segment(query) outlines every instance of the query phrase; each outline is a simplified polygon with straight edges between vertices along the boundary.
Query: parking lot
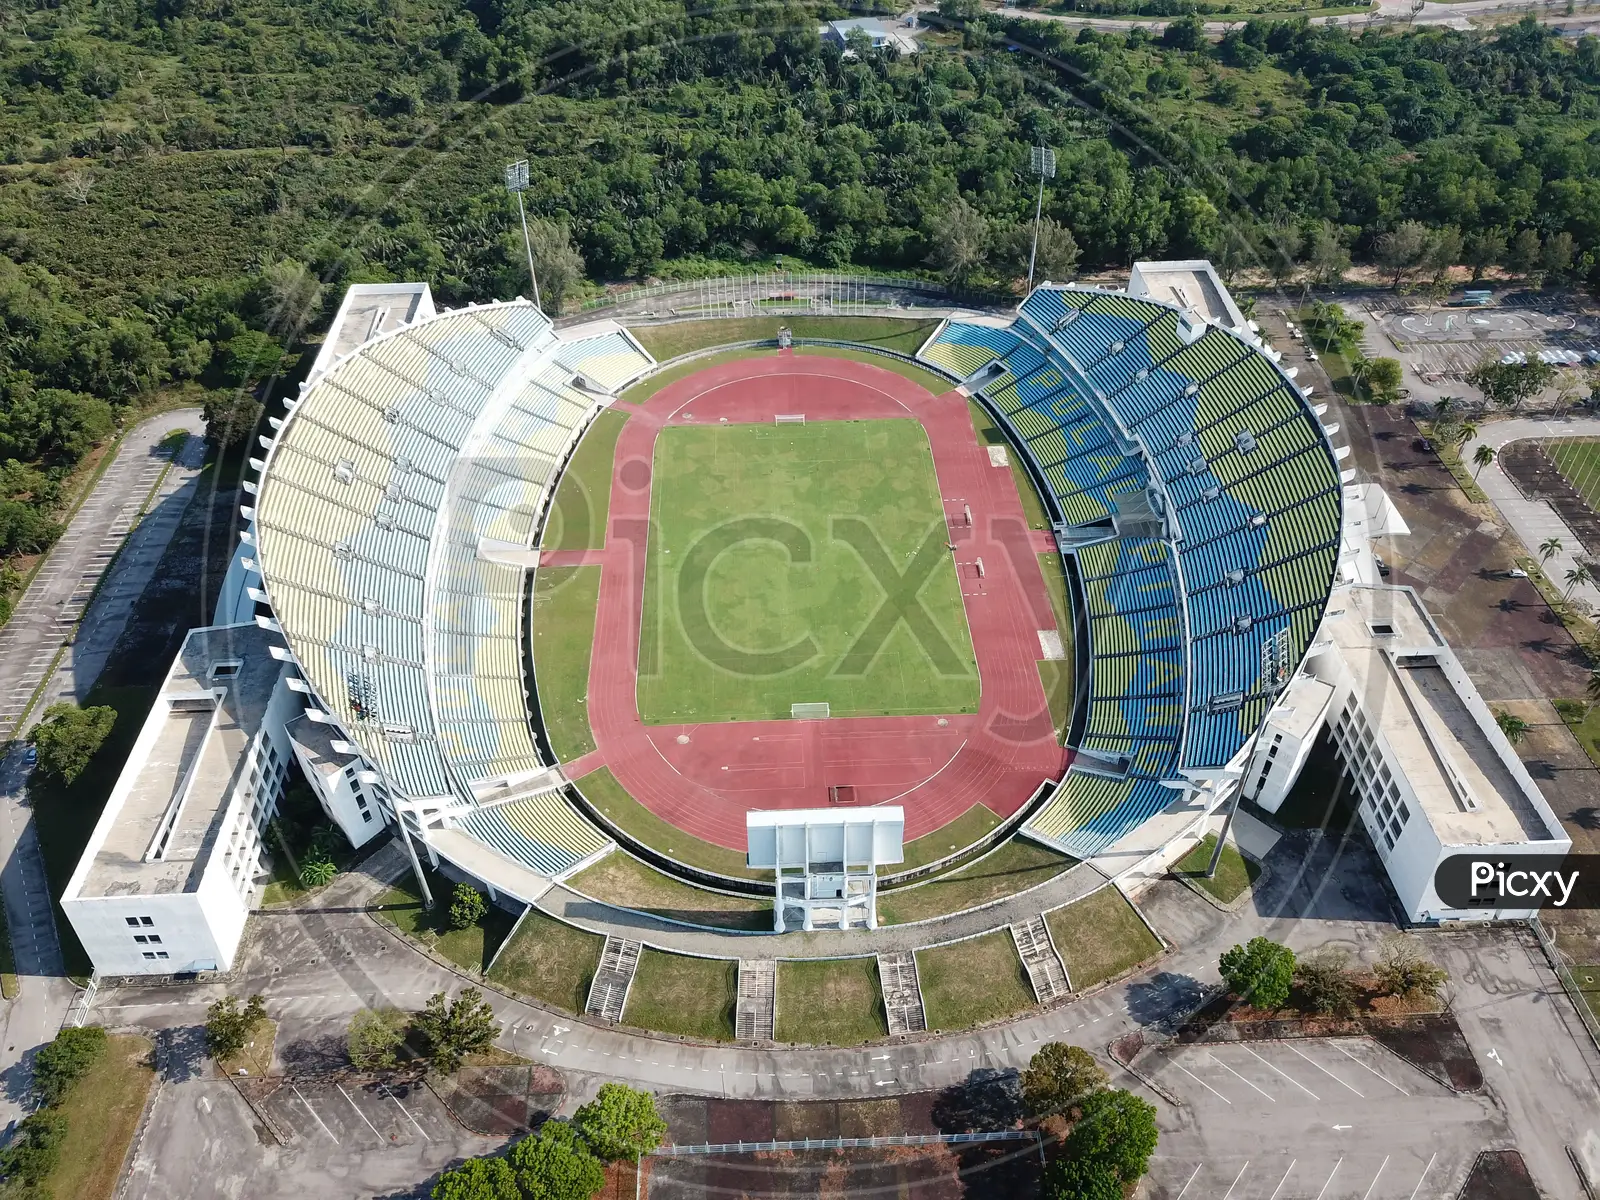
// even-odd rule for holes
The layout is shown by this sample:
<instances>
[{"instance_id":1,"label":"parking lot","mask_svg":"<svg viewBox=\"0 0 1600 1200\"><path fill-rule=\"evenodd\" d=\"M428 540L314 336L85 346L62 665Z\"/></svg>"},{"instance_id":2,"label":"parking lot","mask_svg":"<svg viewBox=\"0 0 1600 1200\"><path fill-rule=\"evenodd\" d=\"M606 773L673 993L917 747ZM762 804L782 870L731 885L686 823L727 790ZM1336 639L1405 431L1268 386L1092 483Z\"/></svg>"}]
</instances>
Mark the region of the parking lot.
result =
<instances>
[{"instance_id":1,"label":"parking lot","mask_svg":"<svg viewBox=\"0 0 1600 1200\"><path fill-rule=\"evenodd\" d=\"M458 1130L436 1096L422 1083L393 1083L330 1080L325 1082L287 1081L262 1102L262 1106L283 1128L292 1130L303 1143L321 1142L360 1149L453 1141Z\"/></svg>"},{"instance_id":2,"label":"parking lot","mask_svg":"<svg viewBox=\"0 0 1600 1200\"><path fill-rule=\"evenodd\" d=\"M1456 1197L1479 1150L1510 1144L1504 1126L1485 1097L1457 1095L1369 1040L1340 1038L1167 1047L1142 1059L1140 1068L1185 1105L1181 1110L1163 1106L1161 1145L1151 1165L1152 1194L1160 1200L1443 1200Z\"/></svg>"},{"instance_id":3,"label":"parking lot","mask_svg":"<svg viewBox=\"0 0 1600 1200\"><path fill-rule=\"evenodd\" d=\"M1416 373L1459 380L1487 357L1509 362L1545 361L1557 367L1579 367L1600 359L1600 324L1591 315L1546 306L1520 305L1483 308L1399 309L1373 308L1373 316Z\"/></svg>"}]
</instances>

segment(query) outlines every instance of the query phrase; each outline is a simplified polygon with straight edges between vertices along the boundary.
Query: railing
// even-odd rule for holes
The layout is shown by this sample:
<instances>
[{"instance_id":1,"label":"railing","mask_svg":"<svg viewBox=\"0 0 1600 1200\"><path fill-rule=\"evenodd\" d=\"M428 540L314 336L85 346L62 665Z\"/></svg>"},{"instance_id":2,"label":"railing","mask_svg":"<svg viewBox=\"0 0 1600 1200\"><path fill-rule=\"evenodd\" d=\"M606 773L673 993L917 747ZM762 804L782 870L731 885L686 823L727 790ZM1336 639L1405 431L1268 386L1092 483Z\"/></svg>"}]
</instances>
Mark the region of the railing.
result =
<instances>
[{"instance_id":1,"label":"railing","mask_svg":"<svg viewBox=\"0 0 1600 1200\"><path fill-rule=\"evenodd\" d=\"M987 1132L922 1135L898 1135L858 1138L829 1138L777 1141L682 1145L663 1145L650 1153L655 1156L683 1156L770 1152L966 1144L1025 1141L1042 1144L1042 1136L1038 1131L1013 1129Z\"/></svg>"},{"instance_id":2,"label":"railing","mask_svg":"<svg viewBox=\"0 0 1600 1200\"><path fill-rule=\"evenodd\" d=\"M97 994L100 978L98 972L92 974L86 987L77 991L73 996L63 1020L62 1028L80 1028L85 1024Z\"/></svg>"},{"instance_id":3,"label":"railing","mask_svg":"<svg viewBox=\"0 0 1600 1200\"><path fill-rule=\"evenodd\" d=\"M1600 1025L1565 962L1564 956L1549 935L1536 913L1530 920L1529 924L1568 997L1583 1023L1597 1050L1600 1050Z\"/></svg>"},{"instance_id":4,"label":"railing","mask_svg":"<svg viewBox=\"0 0 1600 1200\"><path fill-rule=\"evenodd\" d=\"M666 315L685 317L720 317L820 313L869 314L904 306L905 300L923 297L949 305L1014 306L1015 296L953 288L939 282L914 276L781 271L766 273L657 283L584 300L577 313L561 319L561 325L580 321L601 310L669 299Z\"/></svg>"}]
</instances>

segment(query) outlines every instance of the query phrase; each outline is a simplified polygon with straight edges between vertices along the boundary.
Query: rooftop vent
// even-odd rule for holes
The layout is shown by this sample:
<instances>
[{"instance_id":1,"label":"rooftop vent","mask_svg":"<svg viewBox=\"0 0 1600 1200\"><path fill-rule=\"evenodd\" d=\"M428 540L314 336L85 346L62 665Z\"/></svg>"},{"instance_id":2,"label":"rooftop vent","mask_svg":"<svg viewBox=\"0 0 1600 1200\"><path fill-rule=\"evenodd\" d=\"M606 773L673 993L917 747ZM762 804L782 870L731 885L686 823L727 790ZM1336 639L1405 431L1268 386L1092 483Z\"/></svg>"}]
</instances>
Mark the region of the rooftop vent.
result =
<instances>
[{"instance_id":1,"label":"rooftop vent","mask_svg":"<svg viewBox=\"0 0 1600 1200\"><path fill-rule=\"evenodd\" d=\"M1179 435L1176 441L1177 446L1186 447L1193 444L1196 435L1192 432L1187 431Z\"/></svg>"},{"instance_id":2,"label":"rooftop vent","mask_svg":"<svg viewBox=\"0 0 1600 1200\"><path fill-rule=\"evenodd\" d=\"M1079 310L1069 308L1059 317L1054 328L1058 331L1071 324L1080 315Z\"/></svg>"},{"instance_id":3,"label":"rooftop vent","mask_svg":"<svg viewBox=\"0 0 1600 1200\"><path fill-rule=\"evenodd\" d=\"M1125 347L1125 342L1119 339L1112 342L1109 346L1107 352L1108 355L1115 355L1121 352Z\"/></svg>"},{"instance_id":4,"label":"rooftop vent","mask_svg":"<svg viewBox=\"0 0 1600 1200\"><path fill-rule=\"evenodd\" d=\"M391 424L398 423L400 416L400 410L398 405L390 405L383 410L382 416L385 421Z\"/></svg>"},{"instance_id":5,"label":"rooftop vent","mask_svg":"<svg viewBox=\"0 0 1600 1200\"><path fill-rule=\"evenodd\" d=\"M1213 485L1204 489L1201 494L1201 498L1206 501L1213 501L1220 497L1221 493L1220 487Z\"/></svg>"},{"instance_id":6,"label":"rooftop vent","mask_svg":"<svg viewBox=\"0 0 1600 1200\"><path fill-rule=\"evenodd\" d=\"M347 542L341 541L334 544L332 551L333 555L338 559L342 561L348 561L354 557L354 548Z\"/></svg>"},{"instance_id":7,"label":"rooftop vent","mask_svg":"<svg viewBox=\"0 0 1600 1200\"><path fill-rule=\"evenodd\" d=\"M1233 440L1235 448L1241 453L1249 453L1257 449L1257 442L1253 434L1246 430L1241 430L1235 436Z\"/></svg>"},{"instance_id":8,"label":"rooftop vent","mask_svg":"<svg viewBox=\"0 0 1600 1200\"><path fill-rule=\"evenodd\" d=\"M370 616L376 616L381 615L383 608L381 604L378 600L369 597L363 598L360 602L360 606L363 612Z\"/></svg>"},{"instance_id":9,"label":"rooftop vent","mask_svg":"<svg viewBox=\"0 0 1600 1200\"><path fill-rule=\"evenodd\" d=\"M1249 520L1250 528L1257 529L1267 526L1267 518L1265 514L1258 513L1251 516Z\"/></svg>"},{"instance_id":10,"label":"rooftop vent","mask_svg":"<svg viewBox=\"0 0 1600 1200\"><path fill-rule=\"evenodd\" d=\"M1198 475L1204 473L1208 468L1208 464L1204 457L1197 456L1187 464L1186 469L1191 475Z\"/></svg>"},{"instance_id":11,"label":"rooftop vent","mask_svg":"<svg viewBox=\"0 0 1600 1200\"><path fill-rule=\"evenodd\" d=\"M1237 586L1243 583L1246 577L1246 573L1241 569L1236 568L1228 571L1225 575L1225 580L1229 586Z\"/></svg>"},{"instance_id":12,"label":"rooftop vent","mask_svg":"<svg viewBox=\"0 0 1600 1200\"><path fill-rule=\"evenodd\" d=\"M1192 398L1198 395L1199 389L1198 384L1190 383L1184 390L1183 395L1187 398Z\"/></svg>"},{"instance_id":13,"label":"rooftop vent","mask_svg":"<svg viewBox=\"0 0 1600 1200\"><path fill-rule=\"evenodd\" d=\"M1134 378L1136 382L1142 382L1148 379L1151 373L1149 369L1142 368L1136 372Z\"/></svg>"},{"instance_id":14,"label":"rooftop vent","mask_svg":"<svg viewBox=\"0 0 1600 1200\"><path fill-rule=\"evenodd\" d=\"M346 458L338 461L333 468L333 474L336 480L347 485L353 484L356 478L356 465L352 459Z\"/></svg>"},{"instance_id":15,"label":"rooftop vent","mask_svg":"<svg viewBox=\"0 0 1600 1200\"><path fill-rule=\"evenodd\" d=\"M396 527L396 522L393 515L385 511L381 511L375 514L374 519L375 524L380 528L387 531L393 531Z\"/></svg>"},{"instance_id":16,"label":"rooftop vent","mask_svg":"<svg viewBox=\"0 0 1600 1200\"><path fill-rule=\"evenodd\" d=\"M1248 615L1242 615L1234 620L1231 627L1236 634L1242 634L1247 632L1254 626L1254 619Z\"/></svg>"}]
</instances>

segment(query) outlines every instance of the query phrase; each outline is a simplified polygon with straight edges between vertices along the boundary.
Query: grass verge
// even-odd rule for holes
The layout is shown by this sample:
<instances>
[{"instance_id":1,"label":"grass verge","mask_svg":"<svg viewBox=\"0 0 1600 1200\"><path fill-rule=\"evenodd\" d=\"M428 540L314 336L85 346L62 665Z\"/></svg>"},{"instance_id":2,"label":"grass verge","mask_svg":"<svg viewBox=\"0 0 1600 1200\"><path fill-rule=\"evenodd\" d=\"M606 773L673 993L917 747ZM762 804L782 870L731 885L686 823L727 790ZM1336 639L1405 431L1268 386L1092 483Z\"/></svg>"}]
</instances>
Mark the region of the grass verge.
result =
<instances>
[{"instance_id":1,"label":"grass verge","mask_svg":"<svg viewBox=\"0 0 1600 1200\"><path fill-rule=\"evenodd\" d=\"M610 408L600 413L582 439L559 485L544 533L541 549L562 551L603 548L605 541L616 444L628 414L626 410Z\"/></svg>"},{"instance_id":2,"label":"grass verge","mask_svg":"<svg viewBox=\"0 0 1600 1200\"><path fill-rule=\"evenodd\" d=\"M1036 843L1014 837L978 861L929 882L881 893L878 902L879 915L886 924L901 924L957 912L1038 886L1069 868L1075 860Z\"/></svg>"},{"instance_id":3,"label":"grass verge","mask_svg":"<svg viewBox=\"0 0 1600 1200\"><path fill-rule=\"evenodd\" d=\"M379 897L375 909L380 918L450 962L471 973L479 974L508 935L515 918L497 905L489 904L483 918L464 929L452 929L449 925L450 896L456 884L424 866L424 873L435 901L433 909L426 909L410 875Z\"/></svg>"},{"instance_id":4,"label":"grass verge","mask_svg":"<svg viewBox=\"0 0 1600 1200\"><path fill-rule=\"evenodd\" d=\"M1561 589L1544 572L1532 557L1517 557L1516 564L1528 573L1529 578L1546 603L1578 645L1585 648L1600 648L1600 632L1593 621L1569 604Z\"/></svg>"},{"instance_id":5,"label":"grass verge","mask_svg":"<svg viewBox=\"0 0 1600 1200\"><path fill-rule=\"evenodd\" d=\"M16 970L14 954L11 942L8 920L0 918L0 996L9 1001L16 998L20 991L20 985Z\"/></svg>"},{"instance_id":6,"label":"grass verge","mask_svg":"<svg viewBox=\"0 0 1600 1200\"><path fill-rule=\"evenodd\" d=\"M1061 558L1058 554L1046 552L1038 555L1039 565L1066 657L1060 660L1040 660L1038 667L1048 706L1058 739L1064 741L1071 723L1075 694L1073 623L1069 617L1068 584Z\"/></svg>"},{"instance_id":7,"label":"grass verge","mask_svg":"<svg viewBox=\"0 0 1600 1200\"><path fill-rule=\"evenodd\" d=\"M1046 509L1037 489L1010 440L979 401L968 399L969 412L979 444L986 446L996 445L1006 447L1011 472L1030 530L1048 530L1051 525Z\"/></svg>"},{"instance_id":8,"label":"grass verge","mask_svg":"<svg viewBox=\"0 0 1600 1200\"><path fill-rule=\"evenodd\" d=\"M110 1038L104 1054L70 1090L58 1108L67 1121L67 1133L59 1163L44 1182L42 1194L64 1200L107 1200L115 1194L124 1162L155 1076L151 1063L151 1042L139 1035L115 1035Z\"/></svg>"},{"instance_id":9,"label":"grass verge","mask_svg":"<svg viewBox=\"0 0 1600 1200\"><path fill-rule=\"evenodd\" d=\"M772 902L760 898L729 895L701 888L668 876L619 849L565 882L568 887L592 898L670 919L739 930L764 930L772 928Z\"/></svg>"},{"instance_id":10,"label":"grass verge","mask_svg":"<svg viewBox=\"0 0 1600 1200\"><path fill-rule=\"evenodd\" d=\"M242 1069L249 1077L259 1078L270 1074L273 1061L276 1036L278 1029L277 1021L263 1018L256 1026L244 1049L238 1054L217 1061L218 1070L224 1075L237 1076Z\"/></svg>"},{"instance_id":11,"label":"grass verge","mask_svg":"<svg viewBox=\"0 0 1600 1200\"><path fill-rule=\"evenodd\" d=\"M583 1011L592 979L598 967L604 942L603 937L572 927L534 908L524 916L514 935L496 959L489 980L566 1011L578 1013Z\"/></svg>"},{"instance_id":12,"label":"grass verge","mask_svg":"<svg viewBox=\"0 0 1600 1200\"><path fill-rule=\"evenodd\" d=\"M1012 1015L1035 1006L1035 997L1008 930L997 931L951 945L916 952L916 960L929 1030L957 1030Z\"/></svg>"},{"instance_id":13,"label":"grass verge","mask_svg":"<svg viewBox=\"0 0 1600 1200\"><path fill-rule=\"evenodd\" d=\"M557 758L566 762L596 749L587 713L586 702L601 575L600 566L544 567L535 572L533 603L535 613L532 651L540 716Z\"/></svg>"},{"instance_id":14,"label":"grass verge","mask_svg":"<svg viewBox=\"0 0 1600 1200\"><path fill-rule=\"evenodd\" d=\"M1570 700L1555 700L1553 704L1558 714L1571 731L1575 739L1596 766L1600 768L1600 706L1590 705L1583 699Z\"/></svg>"},{"instance_id":15,"label":"grass verge","mask_svg":"<svg viewBox=\"0 0 1600 1200\"><path fill-rule=\"evenodd\" d=\"M1067 970L1072 989L1082 991L1115 977L1160 953L1160 944L1128 901L1114 885L1106 885L1084 899L1046 914L1050 935Z\"/></svg>"},{"instance_id":16,"label":"grass verge","mask_svg":"<svg viewBox=\"0 0 1600 1200\"><path fill-rule=\"evenodd\" d=\"M587 800L618 828L641 843L684 864L727 876L750 879L770 879L771 873L748 870L744 853L695 838L654 814L628 794L607 768L602 767L580 778L575 782Z\"/></svg>"},{"instance_id":17,"label":"grass verge","mask_svg":"<svg viewBox=\"0 0 1600 1200\"><path fill-rule=\"evenodd\" d=\"M772 316L691 321L629 329L657 361L666 361L694 350L741 341L776 338L780 328L787 326L797 338L826 338L872 345L906 354L914 354L939 323L933 320L884 317L840 317Z\"/></svg>"},{"instance_id":18,"label":"grass verge","mask_svg":"<svg viewBox=\"0 0 1600 1200\"><path fill-rule=\"evenodd\" d=\"M732 960L704 959L646 949L641 954L623 1016L624 1023L640 1028L715 1041L732 1041L734 1034L734 1013L736 1001L737 962Z\"/></svg>"},{"instance_id":19,"label":"grass verge","mask_svg":"<svg viewBox=\"0 0 1600 1200\"><path fill-rule=\"evenodd\" d=\"M1472 470L1460 459L1460 447L1437 436L1431 422L1418 422L1418 429L1433 442L1434 450L1443 465L1470 501L1480 504L1490 504L1489 499L1477 482Z\"/></svg>"},{"instance_id":20,"label":"grass verge","mask_svg":"<svg viewBox=\"0 0 1600 1200\"><path fill-rule=\"evenodd\" d=\"M929 864L969 847L1000 824L1001 818L981 804L975 804L959 817L943 826L904 845L904 862L885 868L882 873L893 874Z\"/></svg>"},{"instance_id":21,"label":"grass verge","mask_svg":"<svg viewBox=\"0 0 1600 1200\"><path fill-rule=\"evenodd\" d=\"M1207 879L1206 873L1217 844L1217 834L1209 833L1173 867L1174 874L1187 875L1190 881L1224 905L1232 903L1259 877L1261 868L1254 862L1245 858L1231 843L1224 845L1215 877Z\"/></svg>"},{"instance_id":22,"label":"grass verge","mask_svg":"<svg viewBox=\"0 0 1600 1200\"><path fill-rule=\"evenodd\" d=\"M850 1046L888 1036L888 1030L875 958L856 959L780 961L777 965L776 1039L785 1042Z\"/></svg>"}]
</instances>

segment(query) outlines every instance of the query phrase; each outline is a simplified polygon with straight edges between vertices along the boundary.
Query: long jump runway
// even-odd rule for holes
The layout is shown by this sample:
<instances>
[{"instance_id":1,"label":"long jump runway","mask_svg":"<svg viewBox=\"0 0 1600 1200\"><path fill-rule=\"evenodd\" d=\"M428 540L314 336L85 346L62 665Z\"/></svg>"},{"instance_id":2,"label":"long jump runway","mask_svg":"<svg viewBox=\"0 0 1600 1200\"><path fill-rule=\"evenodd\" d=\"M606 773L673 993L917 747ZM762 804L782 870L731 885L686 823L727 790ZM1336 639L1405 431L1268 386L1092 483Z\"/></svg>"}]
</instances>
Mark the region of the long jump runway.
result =
<instances>
[{"instance_id":1,"label":"long jump runway","mask_svg":"<svg viewBox=\"0 0 1600 1200\"><path fill-rule=\"evenodd\" d=\"M1039 632L1057 626L1037 561L1038 540L1029 532L1009 466L995 466L976 436L965 397L953 391L936 398L896 373L863 362L785 353L713 366L668 386L629 413L616 448L606 548L552 557L547 562L583 561L603 566L586 707L598 749L583 766L607 765L630 794L657 815L698 838L742 851L747 810L827 806L832 785L853 786L856 804L898 803L905 807L907 839L934 831L980 802L1003 817L1016 812L1045 778L1060 778L1069 756L1057 743L1038 671ZM636 703L636 666L644 592L651 467L657 434L666 424L764 423L795 412L810 421L915 417L927 431L941 494L951 523L951 537L980 678L977 714L648 726L641 721Z\"/></svg>"}]
</instances>

